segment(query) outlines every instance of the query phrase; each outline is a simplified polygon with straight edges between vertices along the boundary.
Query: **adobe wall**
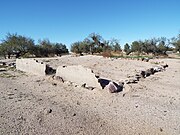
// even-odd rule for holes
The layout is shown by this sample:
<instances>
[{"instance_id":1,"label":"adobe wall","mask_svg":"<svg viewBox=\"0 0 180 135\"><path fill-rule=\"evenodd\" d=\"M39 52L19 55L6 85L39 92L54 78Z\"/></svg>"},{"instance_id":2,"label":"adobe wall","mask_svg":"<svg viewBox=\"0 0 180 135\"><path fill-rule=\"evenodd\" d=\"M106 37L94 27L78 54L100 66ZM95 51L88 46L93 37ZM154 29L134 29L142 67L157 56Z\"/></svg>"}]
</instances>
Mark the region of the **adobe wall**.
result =
<instances>
[{"instance_id":1,"label":"adobe wall","mask_svg":"<svg viewBox=\"0 0 180 135\"><path fill-rule=\"evenodd\" d=\"M38 60L32 59L16 59L16 69L22 71L32 74L41 75L46 75L46 64L45 64L41 62L36 61Z\"/></svg>"},{"instance_id":2,"label":"adobe wall","mask_svg":"<svg viewBox=\"0 0 180 135\"><path fill-rule=\"evenodd\" d=\"M81 85L86 84L86 86L91 87L101 88L99 82L98 84L98 79L96 78L94 73L93 73L91 69L86 68L80 65L76 65L72 66L59 66L56 71L56 76L60 76L61 77L66 81L74 82L75 83L81 86Z\"/></svg>"}]
</instances>

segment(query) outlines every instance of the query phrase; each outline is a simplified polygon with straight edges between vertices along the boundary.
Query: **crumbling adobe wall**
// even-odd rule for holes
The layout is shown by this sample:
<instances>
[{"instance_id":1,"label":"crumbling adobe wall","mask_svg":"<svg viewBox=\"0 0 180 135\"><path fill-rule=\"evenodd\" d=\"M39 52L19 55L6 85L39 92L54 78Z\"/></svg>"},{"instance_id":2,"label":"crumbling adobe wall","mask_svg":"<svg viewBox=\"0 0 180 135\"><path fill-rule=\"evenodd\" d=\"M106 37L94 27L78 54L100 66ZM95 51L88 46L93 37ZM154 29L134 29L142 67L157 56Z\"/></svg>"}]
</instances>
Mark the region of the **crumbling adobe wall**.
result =
<instances>
[{"instance_id":1,"label":"crumbling adobe wall","mask_svg":"<svg viewBox=\"0 0 180 135\"><path fill-rule=\"evenodd\" d=\"M40 75L46 75L46 71L47 65L42 62L38 62L37 60L33 59L16 59L16 69L22 71L33 74Z\"/></svg>"},{"instance_id":2,"label":"crumbling adobe wall","mask_svg":"<svg viewBox=\"0 0 180 135\"><path fill-rule=\"evenodd\" d=\"M91 69L86 68L80 65L78 65L73 66L59 66L56 71L56 76L60 76L61 77L66 81L74 82L75 83L81 86L81 85L86 84L86 86L90 87L101 88L100 84L98 82L98 77L97 79L94 73L93 73Z\"/></svg>"}]
</instances>

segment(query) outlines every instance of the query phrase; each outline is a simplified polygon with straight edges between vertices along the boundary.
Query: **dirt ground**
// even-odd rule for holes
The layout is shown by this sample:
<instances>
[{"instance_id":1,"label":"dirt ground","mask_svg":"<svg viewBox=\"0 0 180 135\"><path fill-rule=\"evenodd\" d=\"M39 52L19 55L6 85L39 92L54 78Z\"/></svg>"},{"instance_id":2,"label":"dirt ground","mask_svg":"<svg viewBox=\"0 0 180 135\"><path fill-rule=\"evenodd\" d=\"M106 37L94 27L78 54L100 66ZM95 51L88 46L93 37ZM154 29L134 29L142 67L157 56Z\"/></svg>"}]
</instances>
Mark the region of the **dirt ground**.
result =
<instances>
[{"instance_id":1,"label":"dirt ground","mask_svg":"<svg viewBox=\"0 0 180 135\"><path fill-rule=\"evenodd\" d=\"M116 93L109 93L109 91L100 89L88 90L79 86L72 85L69 83L55 82L51 78L51 76L40 76L32 75L11 69L7 70L0 70L0 134L5 135L87 135L180 135L180 60L176 59L154 59L147 62L135 60L121 59L115 59L105 58L98 56L85 56L79 57L64 56L56 58L40 59L54 68L56 68L61 65L81 65L93 69L94 72L102 77L110 79L117 82L124 81L127 77L135 74L142 70L157 66L157 64L163 64L167 63L169 66L165 71L157 73L139 81L137 84L125 84L122 92Z\"/></svg>"}]
</instances>

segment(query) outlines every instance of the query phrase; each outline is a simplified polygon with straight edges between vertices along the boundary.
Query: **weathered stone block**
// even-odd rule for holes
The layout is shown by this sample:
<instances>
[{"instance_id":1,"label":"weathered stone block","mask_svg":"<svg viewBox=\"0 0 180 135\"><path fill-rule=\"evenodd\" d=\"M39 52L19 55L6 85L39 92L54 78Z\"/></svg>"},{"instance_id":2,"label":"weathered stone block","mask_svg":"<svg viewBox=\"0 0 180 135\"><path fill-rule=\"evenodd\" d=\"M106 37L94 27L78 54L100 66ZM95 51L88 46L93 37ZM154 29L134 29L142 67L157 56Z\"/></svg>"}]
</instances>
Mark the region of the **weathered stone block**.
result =
<instances>
[{"instance_id":1,"label":"weathered stone block","mask_svg":"<svg viewBox=\"0 0 180 135\"><path fill-rule=\"evenodd\" d=\"M22 71L33 74L40 75L46 75L46 68L47 68L46 64L45 64L42 62L38 62L38 60L32 59L16 59L16 69Z\"/></svg>"},{"instance_id":2,"label":"weathered stone block","mask_svg":"<svg viewBox=\"0 0 180 135\"><path fill-rule=\"evenodd\" d=\"M72 66L62 66L58 67L56 72L56 76L58 76L62 77L65 81L69 81L77 84L81 86L84 84L86 84L87 87L101 88L99 82L98 84L98 80L92 70L88 68L86 68L80 65L76 65Z\"/></svg>"}]
</instances>

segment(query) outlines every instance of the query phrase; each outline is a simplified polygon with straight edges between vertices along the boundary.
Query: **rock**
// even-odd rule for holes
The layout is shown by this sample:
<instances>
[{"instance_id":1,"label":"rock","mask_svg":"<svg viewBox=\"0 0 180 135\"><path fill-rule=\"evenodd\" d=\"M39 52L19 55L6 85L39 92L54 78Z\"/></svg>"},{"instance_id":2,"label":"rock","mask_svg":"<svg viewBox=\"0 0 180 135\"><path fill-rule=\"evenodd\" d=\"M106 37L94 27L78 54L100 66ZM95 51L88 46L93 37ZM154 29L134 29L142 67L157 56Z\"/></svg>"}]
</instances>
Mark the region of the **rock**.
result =
<instances>
[{"instance_id":1,"label":"rock","mask_svg":"<svg viewBox=\"0 0 180 135\"><path fill-rule=\"evenodd\" d=\"M141 71L140 76L141 74L141 77L145 78L145 71Z\"/></svg>"},{"instance_id":2,"label":"rock","mask_svg":"<svg viewBox=\"0 0 180 135\"><path fill-rule=\"evenodd\" d=\"M163 132L163 130L164 129L160 128L160 131Z\"/></svg>"},{"instance_id":3,"label":"rock","mask_svg":"<svg viewBox=\"0 0 180 135\"><path fill-rule=\"evenodd\" d=\"M95 75L95 76L98 80L100 77L99 75Z\"/></svg>"},{"instance_id":4,"label":"rock","mask_svg":"<svg viewBox=\"0 0 180 135\"><path fill-rule=\"evenodd\" d=\"M113 82L109 82L108 86L107 84L107 88L108 88L110 93L114 93L119 92L123 90L123 86L116 84L118 83Z\"/></svg>"},{"instance_id":5,"label":"rock","mask_svg":"<svg viewBox=\"0 0 180 135\"><path fill-rule=\"evenodd\" d=\"M123 89L124 82L121 82L118 84L110 80L106 79L99 78L98 81L100 84L103 90L105 88L109 90L110 93L113 93L122 91Z\"/></svg>"},{"instance_id":6,"label":"rock","mask_svg":"<svg viewBox=\"0 0 180 135\"><path fill-rule=\"evenodd\" d=\"M149 58L145 58L144 60L145 62L149 62Z\"/></svg>"},{"instance_id":7,"label":"rock","mask_svg":"<svg viewBox=\"0 0 180 135\"><path fill-rule=\"evenodd\" d=\"M119 82L118 84L122 86L124 85L124 82Z\"/></svg>"},{"instance_id":8,"label":"rock","mask_svg":"<svg viewBox=\"0 0 180 135\"><path fill-rule=\"evenodd\" d=\"M106 79L99 78L98 81L98 82L102 88L103 89L109 84L110 80Z\"/></svg>"},{"instance_id":9,"label":"rock","mask_svg":"<svg viewBox=\"0 0 180 135\"><path fill-rule=\"evenodd\" d=\"M64 83L64 81L62 77L58 76L54 76L53 79Z\"/></svg>"},{"instance_id":10,"label":"rock","mask_svg":"<svg viewBox=\"0 0 180 135\"><path fill-rule=\"evenodd\" d=\"M77 101L77 105L80 105L80 103L81 102Z\"/></svg>"},{"instance_id":11,"label":"rock","mask_svg":"<svg viewBox=\"0 0 180 135\"><path fill-rule=\"evenodd\" d=\"M141 58L142 61L149 62L149 58Z\"/></svg>"},{"instance_id":12,"label":"rock","mask_svg":"<svg viewBox=\"0 0 180 135\"><path fill-rule=\"evenodd\" d=\"M9 63L8 66L11 67L15 67L16 65L16 63L12 62L14 63Z\"/></svg>"},{"instance_id":13,"label":"rock","mask_svg":"<svg viewBox=\"0 0 180 135\"><path fill-rule=\"evenodd\" d=\"M84 87L89 90L94 90L94 87Z\"/></svg>"},{"instance_id":14,"label":"rock","mask_svg":"<svg viewBox=\"0 0 180 135\"><path fill-rule=\"evenodd\" d=\"M140 80L141 76L138 74L136 74L134 78L138 81Z\"/></svg>"},{"instance_id":15,"label":"rock","mask_svg":"<svg viewBox=\"0 0 180 135\"><path fill-rule=\"evenodd\" d=\"M36 80L36 82L41 82L41 80Z\"/></svg>"},{"instance_id":16,"label":"rock","mask_svg":"<svg viewBox=\"0 0 180 135\"><path fill-rule=\"evenodd\" d=\"M0 66L5 66L7 64L4 62L0 62Z\"/></svg>"},{"instance_id":17,"label":"rock","mask_svg":"<svg viewBox=\"0 0 180 135\"><path fill-rule=\"evenodd\" d=\"M47 110L47 114L52 113L52 109L48 109L50 110Z\"/></svg>"},{"instance_id":18,"label":"rock","mask_svg":"<svg viewBox=\"0 0 180 135\"><path fill-rule=\"evenodd\" d=\"M145 77L147 77L151 75L151 71L149 69L145 71Z\"/></svg>"},{"instance_id":19,"label":"rock","mask_svg":"<svg viewBox=\"0 0 180 135\"><path fill-rule=\"evenodd\" d=\"M164 69L168 67L167 63L166 65L161 65Z\"/></svg>"},{"instance_id":20,"label":"rock","mask_svg":"<svg viewBox=\"0 0 180 135\"><path fill-rule=\"evenodd\" d=\"M81 87L85 88L86 87L86 83L84 83Z\"/></svg>"},{"instance_id":21,"label":"rock","mask_svg":"<svg viewBox=\"0 0 180 135\"><path fill-rule=\"evenodd\" d=\"M154 68L150 68L149 71L152 75L153 74L155 73Z\"/></svg>"},{"instance_id":22,"label":"rock","mask_svg":"<svg viewBox=\"0 0 180 135\"><path fill-rule=\"evenodd\" d=\"M117 90L117 89L113 82L110 82L108 86L109 92L112 93L116 92Z\"/></svg>"},{"instance_id":23,"label":"rock","mask_svg":"<svg viewBox=\"0 0 180 135\"><path fill-rule=\"evenodd\" d=\"M90 87L86 86L86 83L81 86L81 87L85 88L89 90L94 90L95 88L96 87L92 87L88 86Z\"/></svg>"},{"instance_id":24,"label":"rock","mask_svg":"<svg viewBox=\"0 0 180 135\"><path fill-rule=\"evenodd\" d=\"M127 75L127 78L131 78L135 76L132 75Z\"/></svg>"},{"instance_id":25,"label":"rock","mask_svg":"<svg viewBox=\"0 0 180 135\"><path fill-rule=\"evenodd\" d=\"M141 77L145 78L151 75L152 74L154 74L154 69L149 69L145 71L141 71Z\"/></svg>"},{"instance_id":26,"label":"rock","mask_svg":"<svg viewBox=\"0 0 180 135\"><path fill-rule=\"evenodd\" d=\"M48 75L55 74L56 72L56 70L51 67L49 66L51 65L46 65L46 68L45 73Z\"/></svg>"},{"instance_id":27,"label":"rock","mask_svg":"<svg viewBox=\"0 0 180 135\"><path fill-rule=\"evenodd\" d=\"M52 83L53 86L57 86L57 83Z\"/></svg>"},{"instance_id":28,"label":"rock","mask_svg":"<svg viewBox=\"0 0 180 135\"><path fill-rule=\"evenodd\" d=\"M160 72L164 69L161 67L154 67L153 70L154 68L154 72Z\"/></svg>"},{"instance_id":29,"label":"rock","mask_svg":"<svg viewBox=\"0 0 180 135\"><path fill-rule=\"evenodd\" d=\"M127 80L125 80L125 82L126 84L137 83L138 79L136 78L131 78Z\"/></svg>"},{"instance_id":30,"label":"rock","mask_svg":"<svg viewBox=\"0 0 180 135\"><path fill-rule=\"evenodd\" d=\"M154 69L152 68L151 68L145 71L145 77L147 77L155 73Z\"/></svg>"}]
</instances>

